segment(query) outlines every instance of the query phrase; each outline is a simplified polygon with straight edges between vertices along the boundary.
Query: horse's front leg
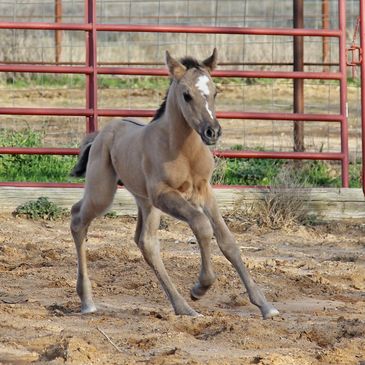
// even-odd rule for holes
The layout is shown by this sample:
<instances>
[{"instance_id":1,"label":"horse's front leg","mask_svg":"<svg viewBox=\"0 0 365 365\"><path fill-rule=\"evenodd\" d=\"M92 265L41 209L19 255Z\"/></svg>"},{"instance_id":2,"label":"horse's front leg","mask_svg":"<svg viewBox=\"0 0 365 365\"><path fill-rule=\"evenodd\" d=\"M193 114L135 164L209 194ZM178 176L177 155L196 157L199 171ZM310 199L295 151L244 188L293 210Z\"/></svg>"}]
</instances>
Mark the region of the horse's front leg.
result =
<instances>
[{"instance_id":1,"label":"horse's front leg","mask_svg":"<svg viewBox=\"0 0 365 365\"><path fill-rule=\"evenodd\" d=\"M220 213L212 190L209 188L206 201L205 211L211 222L218 245L224 255L236 269L247 290L251 303L257 306L260 310L264 319L272 317L279 314L278 310L271 304L267 300L252 278L243 262L234 237L228 228Z\"/></svg>"},{"instance_id":2,"label":"horse's front leg","mask_svg":"<svg viewBox=\"0 0 365 365\"><path fill-rule=\"evenodd\" d=\"M192 230L197 239L200 248L201 256L201 268L198 280L191 290L191 297L195 300L201 298L212 285L215 280L215 275L211 263L211 241L213 234L213 230L208 218L204 213L202 209L192 205L191 203L185 200L179 192L171 189L166 191L159 195L155 201L156 206L163 211L176 218L187 222Z\"/></svg>"},{"instance_id":3,"label":"horse's front leg","mask_svg":"<svg viewBox=\"0 0 365 365\"><path fill-rule=\"evenodd\" d=\"M199 314L191 308L185 300L180 294L172 282L166 270L160 255L160 248L159 241L157 237L157 232L160 221L160 211L150 204L150 202L139 198L137 200L139 212L139 228L137 227L135 239L146 261L154 271L160 283L171 303L177 315L183 315L198 316Z\"/></svg>"}]
</instances>

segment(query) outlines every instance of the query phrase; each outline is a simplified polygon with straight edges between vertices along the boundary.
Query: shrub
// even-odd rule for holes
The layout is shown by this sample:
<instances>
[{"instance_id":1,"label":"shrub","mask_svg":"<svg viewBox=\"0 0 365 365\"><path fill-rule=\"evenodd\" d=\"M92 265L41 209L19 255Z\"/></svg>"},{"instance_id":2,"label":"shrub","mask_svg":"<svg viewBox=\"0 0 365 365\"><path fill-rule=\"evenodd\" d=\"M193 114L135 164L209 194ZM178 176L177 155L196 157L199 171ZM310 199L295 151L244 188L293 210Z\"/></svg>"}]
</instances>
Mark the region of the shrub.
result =
<instances>
[{"instance_id":1,"label":"shrub","mask_svg":"<svg viewBox=\"0 0 365 365\"><path fill-rule=\"evenodd\" d=\"M45 197L41 197L34 201L30 201L17 207L13 214L13 215L18 216L24 216L29 219L38 219L53 220L65 217L68 213L67 209L60 208L54 203L50 201Z\"/></svg>"},{"instance_id":2,"label":"shrub","mask_svg":"<svg viewBox=\"0 0 365 365\"><path fill-rule=\"evenodd\" d=\"M296 173L295 168L287 166L281 170L279 174L275 178L272 186L264 196L262 200L258 202L256 212L258 223L273 229L286 228L290 228L303 223L306 221L308 214L307 202L309 199L309 190L305 188L305 184Z\"/></svg>"},{"instance_id":3,"label":"shrub","mask_svg":"<svg viewBox=\"0 0 365 365\"><path fill-rule=\"evenodd\" d=\"M263 192L262 199L249 204L245 202L244 198L238 199L233 209L225 215L225 218L232 222L236 229L245 230L255 224L260 227L272 229L292 229L301 224L308 222L308 215L307 202L310 198L309 191L300 180L294 168L285 166L280 171L273 181L271 188Z\"/></svg>"}]
</instances>

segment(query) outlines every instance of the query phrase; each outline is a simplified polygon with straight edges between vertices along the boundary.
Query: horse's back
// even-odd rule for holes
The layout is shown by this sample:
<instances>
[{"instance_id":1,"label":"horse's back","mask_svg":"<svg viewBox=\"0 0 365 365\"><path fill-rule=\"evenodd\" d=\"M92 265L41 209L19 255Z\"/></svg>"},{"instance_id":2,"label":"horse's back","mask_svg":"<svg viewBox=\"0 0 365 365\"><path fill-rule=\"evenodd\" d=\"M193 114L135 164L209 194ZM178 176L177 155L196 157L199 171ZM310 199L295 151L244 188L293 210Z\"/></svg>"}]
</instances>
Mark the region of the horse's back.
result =
<instances>
[{"instance_id":1,"label":"horse's back","mask_svg":"<svg viewBox=\"0 0 365 365\"><path fill-rule=\"evenodd\" d=\"M135 143L135 140L141 138L141 133L145 126L145 124L140 120L133 118L119 119L114 119L107 125L104 128L101 132L101 134L110 135L110 134L114 137L112 138L113 142L113 147L118 146L123 146L132 142Z\"/></svg>"}]
</instances>

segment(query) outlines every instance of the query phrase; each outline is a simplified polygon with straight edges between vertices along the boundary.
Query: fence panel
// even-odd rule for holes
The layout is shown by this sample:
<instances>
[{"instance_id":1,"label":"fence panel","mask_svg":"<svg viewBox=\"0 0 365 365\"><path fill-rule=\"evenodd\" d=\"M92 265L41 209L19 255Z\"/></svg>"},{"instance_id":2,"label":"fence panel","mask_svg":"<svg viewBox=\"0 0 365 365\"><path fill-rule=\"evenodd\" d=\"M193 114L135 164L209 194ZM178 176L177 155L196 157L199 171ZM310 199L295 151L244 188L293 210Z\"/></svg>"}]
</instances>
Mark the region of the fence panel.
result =
<instances>
[{"instance_id":1,"label":"fence panel","mask_svg":"<svg viewBox=\"0 0 365 365\"><path fill-rule=\"evenodd\" d=\"M56 48L58 60L56 65L36 64L0 64L0 72L22 72L60 74L81 74L86 76L86 102L84 108L62 108L0 107L0 114L9 115L83 116L86 120L85 132L92 132L98 128L98 118L117 116L151 117L155 111L147 109L118 109L98 107L98 75L129 75L152 76L168 76L165 68L98 66L98 36L100 32L156 33L197 34L208 34L278 36L289 36L295 38L312 37L337 39L339 48L338 71L311 72L302 70L292 71L249 71L234 69L217 70L212 75L217 77L289 79L294 80L337 80L339 84L339 113L304 113L302 108L293 113L218 111L217 118L224 119L264 120L290 121L307 123L316 122L324 122L340 124L341 151L337 152L305 152L301 150L292 152L244 151L213 151L216 156L224 158L259 158L325 160L336 160L341 162L342 187L349 187L349 158L347 108L347 85L346 20L346 0L338 0L338 29L276 28L259 28L232 26L202 26L134 24L103 24L97 22L97 0L85 0L85 14L83 23L60 23L59 9L54 23L36 22L0 22L0 29L53 30L58 32L64 30L85 32L85 41L86 57L84 65L65 66L59 63L59 49ZM76 148L33 148L1 147L0 154L52 154L73 155L78 153ZM29 183L21 183L22 186L40 186L45 184ZM362 86L364 84L365 65L362 61ZM75 186L71 184L49 184L53 186ZM8 182L0 185L14 186L19 184ZM362 19L364 11L362 2L360 2ZM364 33L364 26L362 21L362 36ZM362 114L364 122L364 108L362 108ZM56 4L60 8L60 0Z\"/></svg>"}]
</instances>

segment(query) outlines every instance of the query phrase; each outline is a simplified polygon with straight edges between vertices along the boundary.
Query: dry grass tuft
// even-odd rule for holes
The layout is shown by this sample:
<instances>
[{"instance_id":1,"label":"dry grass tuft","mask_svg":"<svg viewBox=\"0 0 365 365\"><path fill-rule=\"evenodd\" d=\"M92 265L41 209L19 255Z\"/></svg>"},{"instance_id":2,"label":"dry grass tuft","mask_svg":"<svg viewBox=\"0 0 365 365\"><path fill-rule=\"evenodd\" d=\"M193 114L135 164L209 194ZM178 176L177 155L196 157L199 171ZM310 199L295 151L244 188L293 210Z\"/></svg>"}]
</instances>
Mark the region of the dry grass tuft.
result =
<instances>
[{"instance_id":1,"label":"dry grass tuft","mask_svg":"<svg viewBox=\"0 0 365 365\"><path fill-rule=\"evenodd\" d=\"M308 207L307 203L310 198L309 189L304 188L304 183L297 178L295 167L285 166L278 175L275 180L273 186L262 192L262 199L248 204L243 197L237 200L235 207L224 216L233 229L240 231L245 231L252 226L255 225L261 228L292 230L308 221Z\"/></svg>"}]
</instances>

